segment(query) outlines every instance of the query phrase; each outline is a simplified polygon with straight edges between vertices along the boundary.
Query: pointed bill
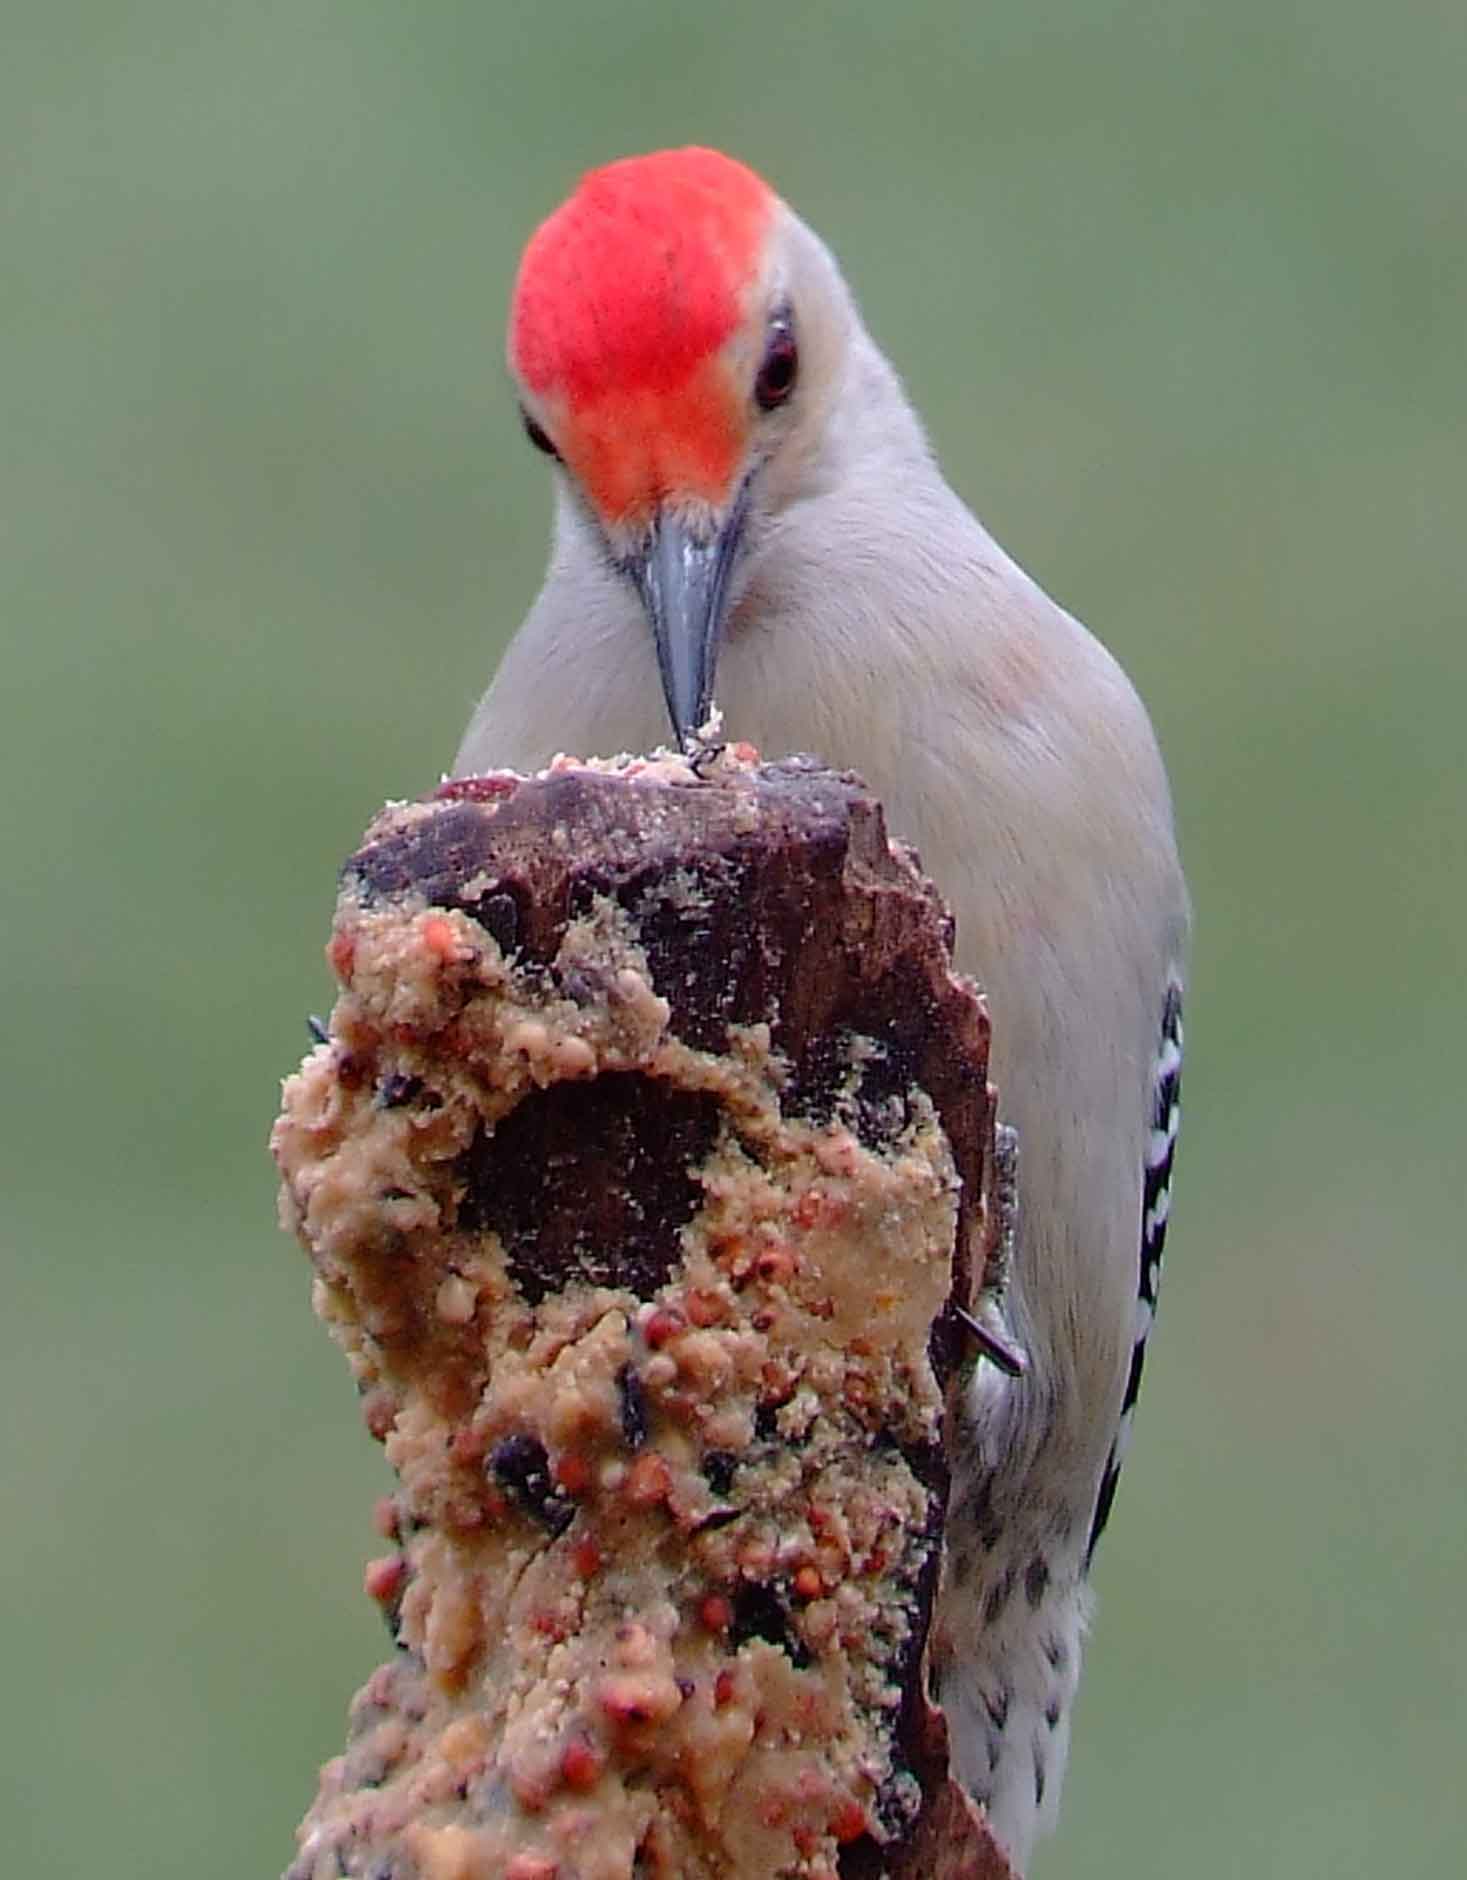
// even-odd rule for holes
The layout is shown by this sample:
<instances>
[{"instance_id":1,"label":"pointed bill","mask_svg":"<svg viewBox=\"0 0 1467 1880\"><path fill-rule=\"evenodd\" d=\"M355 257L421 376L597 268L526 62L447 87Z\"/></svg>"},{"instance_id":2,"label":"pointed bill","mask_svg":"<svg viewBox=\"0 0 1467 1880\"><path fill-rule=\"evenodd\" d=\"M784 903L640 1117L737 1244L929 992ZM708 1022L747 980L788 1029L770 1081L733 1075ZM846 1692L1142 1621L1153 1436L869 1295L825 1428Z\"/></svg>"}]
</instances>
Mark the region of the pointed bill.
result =
<instances>
[{"instance_id":1,"label":"pointed bill","mask_svg":"<svg viewBox=\"0 0 1467 1880\"><path fill-rule=\"evenodd\" d=\"M742 532L743 510L739 504L723 522L705 528L668 514L659 515L643 548L627 562L627 570L639 591L654 637L663 691L674 735L685 750L711 710L716 665L727 602L728 578Z\"/></svg>"}]
</instances>

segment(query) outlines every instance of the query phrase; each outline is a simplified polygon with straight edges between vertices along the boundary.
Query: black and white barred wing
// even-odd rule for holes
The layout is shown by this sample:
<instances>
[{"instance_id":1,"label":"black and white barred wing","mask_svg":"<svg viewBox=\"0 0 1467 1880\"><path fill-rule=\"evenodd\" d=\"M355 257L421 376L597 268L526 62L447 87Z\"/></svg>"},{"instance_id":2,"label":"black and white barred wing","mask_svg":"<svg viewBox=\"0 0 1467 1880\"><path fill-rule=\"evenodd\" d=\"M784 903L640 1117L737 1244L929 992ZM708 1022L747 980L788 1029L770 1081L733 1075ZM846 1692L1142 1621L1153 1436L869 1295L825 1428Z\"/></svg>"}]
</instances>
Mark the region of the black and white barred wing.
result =
<instances>
[{"instance_id":1,"label":"black and white barred wing","mask_svg":"<svg viewBox=\"0 0 1467 1880\"><path fill-rule=\"evenodd\" d=\"M1103 1475L1088 1542L1087 1562L1107 1522L1129 1441L1143 1373L1147 1344L1154 1319L1170 1207L1173 1167L1180 1120L1180 1092L1183 1039L1181 982L1175 977L1169 984L1163 1008L1160 1040L1154 1065L1152 1108L1142 1174L1142 1215L1135 1334L1119 1422Z\"/></svg>"}]
</instances>

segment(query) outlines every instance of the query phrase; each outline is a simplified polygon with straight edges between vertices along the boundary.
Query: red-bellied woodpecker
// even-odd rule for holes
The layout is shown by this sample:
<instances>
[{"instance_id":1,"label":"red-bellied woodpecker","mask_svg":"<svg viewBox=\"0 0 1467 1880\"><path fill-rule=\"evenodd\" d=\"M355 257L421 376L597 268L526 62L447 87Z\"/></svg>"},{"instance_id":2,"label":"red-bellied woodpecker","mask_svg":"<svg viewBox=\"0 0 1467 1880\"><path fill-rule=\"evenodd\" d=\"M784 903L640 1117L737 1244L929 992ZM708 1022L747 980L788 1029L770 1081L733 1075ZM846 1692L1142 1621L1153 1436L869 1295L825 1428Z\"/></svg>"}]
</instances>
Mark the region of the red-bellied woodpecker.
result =
<instances>
[{"instance_id":1,"label":"red-bellied woodpecker","mask_svg":"<svg viewBox=\"0 0 1467 1880\"><path fill-rule=\"evenodd\" d=\"M1004 554L944 481L895 373L869 337L830 251L754 173L717 152L691 148L616 162L591 174L530 240L514 292L509 353L531 442L556 461L556 529L548 578L465 735L456 769L543 765L558 751L640 750L701 725L716 691L728 730L770 756L805 750L864 774L955 910L958 960L986 989L993 1016L993 1076L1020 1143L1018 1229L1007 1314L1030 1362L1020 1377L980 1363L969 1386L948 1519L946 1575L933 1637L934 1685L950 1723L956 1769L1021 1867L1056 1810L1088 1608L1087 1569L1115 1487L1154 1305L1178 1112L1180 974L1188 917L1164 771L1145 711L1113 658Z\"/></svg>"}]
</instances>

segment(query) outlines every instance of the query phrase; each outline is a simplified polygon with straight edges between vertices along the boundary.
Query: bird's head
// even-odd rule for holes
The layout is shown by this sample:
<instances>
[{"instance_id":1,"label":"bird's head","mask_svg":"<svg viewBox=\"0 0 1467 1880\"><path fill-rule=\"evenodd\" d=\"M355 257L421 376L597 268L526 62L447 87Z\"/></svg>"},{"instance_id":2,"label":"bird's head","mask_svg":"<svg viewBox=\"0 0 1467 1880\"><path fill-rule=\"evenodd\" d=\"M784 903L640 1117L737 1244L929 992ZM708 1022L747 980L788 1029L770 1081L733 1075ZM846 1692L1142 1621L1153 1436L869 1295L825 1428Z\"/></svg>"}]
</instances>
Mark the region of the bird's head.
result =
<instances>
[{"instance_id":1,"label":"bird's head","mask_svg":"<svg viewBox=\"0 0 1467 1880\"><path fill-rule=\"evenodd\" d=\"M592 172L531 238L521 263L511 306L509 356L530 440L557 462L611 564L638 590L654 640L663 688L675 735L684 745L708 714L721 636L740 567L761 527L798 493L812 465L846 344L849 314L838 276L824 249L756 173L713 150L690 148L625 159Z\"/></svg>"}]
</instances>

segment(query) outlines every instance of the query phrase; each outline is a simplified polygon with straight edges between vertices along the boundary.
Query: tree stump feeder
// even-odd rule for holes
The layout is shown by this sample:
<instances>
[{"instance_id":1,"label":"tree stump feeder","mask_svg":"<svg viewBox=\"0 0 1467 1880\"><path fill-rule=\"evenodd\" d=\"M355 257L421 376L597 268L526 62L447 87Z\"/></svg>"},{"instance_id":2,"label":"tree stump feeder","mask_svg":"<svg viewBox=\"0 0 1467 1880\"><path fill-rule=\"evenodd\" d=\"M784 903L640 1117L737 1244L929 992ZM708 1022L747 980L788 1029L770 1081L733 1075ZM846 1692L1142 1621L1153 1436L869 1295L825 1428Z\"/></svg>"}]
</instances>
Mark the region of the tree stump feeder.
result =
<instances>
[{"instance_id":1,"label":"tree stump feeder","mask_svg":"<svg viewBox=\"0 0 1467 1880\"><path fill-rule=\"evenodd\" d=\"M326 1766L288 1880L622 1880L663 1875L688 1880L995 1880L1009 1871L973 1806L947 1776L946 1736L922 1672L949 1484L943 1433L973 1354L960 1319L1001 1286L1006 1245L981 999L950 967L951 922L857 778L732 748L702 757L557 764L540 776L464 778L379 815L345 868L329 956L342 988L327 1035L287 1084L272 1146L283 1178L282 1215L312 1258L315 1307L352 1365L366 1418L398 1478L378 1520L391 1549L366 1570L397 1647L353 1702L346 1753Z\"/></svg>"}]
</instances>

